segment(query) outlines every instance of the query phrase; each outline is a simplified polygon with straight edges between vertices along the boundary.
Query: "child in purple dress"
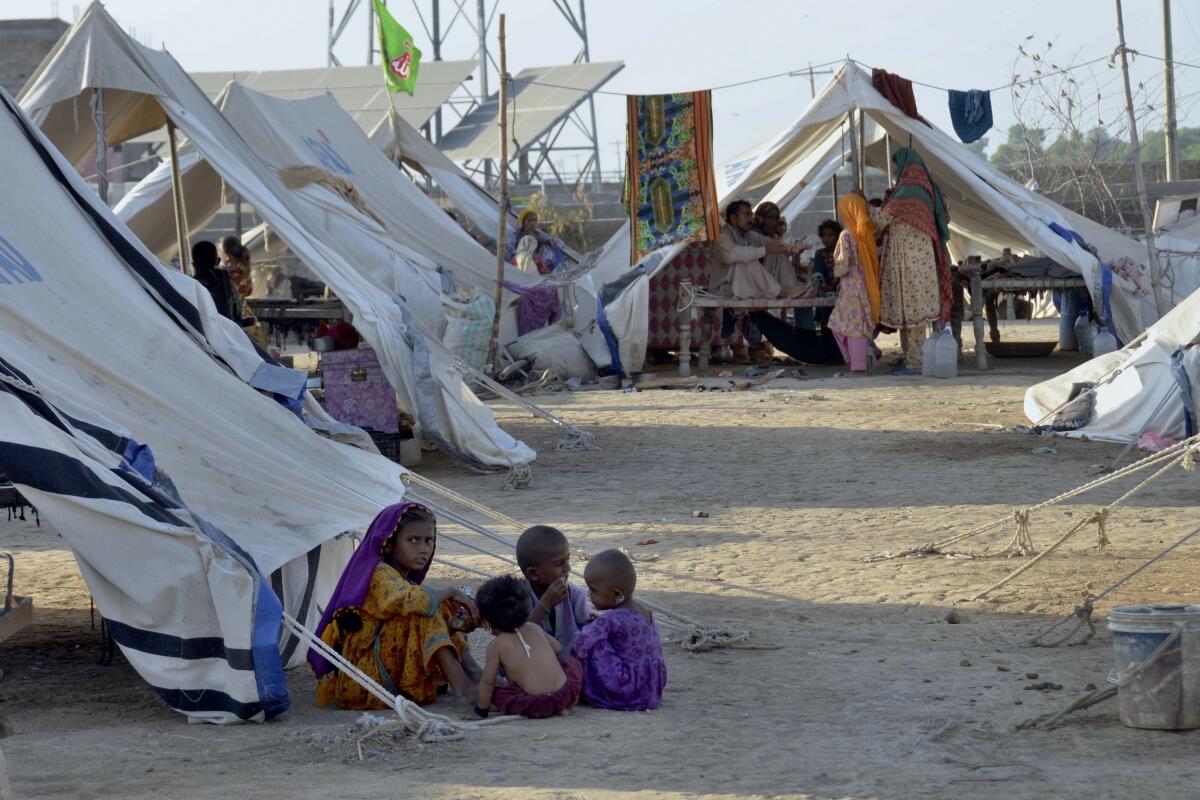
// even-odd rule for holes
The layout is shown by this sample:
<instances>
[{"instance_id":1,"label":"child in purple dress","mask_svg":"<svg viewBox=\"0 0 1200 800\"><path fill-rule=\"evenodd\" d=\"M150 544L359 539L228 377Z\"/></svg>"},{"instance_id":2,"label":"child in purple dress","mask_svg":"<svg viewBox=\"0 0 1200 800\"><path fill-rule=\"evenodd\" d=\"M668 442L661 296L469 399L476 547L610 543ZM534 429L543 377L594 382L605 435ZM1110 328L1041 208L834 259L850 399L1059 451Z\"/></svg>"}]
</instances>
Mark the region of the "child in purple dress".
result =
<instances>
[{"instance_id":1,"label":"child in purple dress","mask_svg":"<svg viewBox=\"0 0 1200 800\"><path fill-rule=\"evenodd\" d=\"M585 567L584 576L594 606L603 613L581 631L575 639L574 654L584 666L583 698L593 706L617 710L635 711L655 709L660 705L667 678L667 673L658 630L650 612L633 598L637 574L629 558L618 550L610 549L593 556Z\"/></svg>"}]
</instances>

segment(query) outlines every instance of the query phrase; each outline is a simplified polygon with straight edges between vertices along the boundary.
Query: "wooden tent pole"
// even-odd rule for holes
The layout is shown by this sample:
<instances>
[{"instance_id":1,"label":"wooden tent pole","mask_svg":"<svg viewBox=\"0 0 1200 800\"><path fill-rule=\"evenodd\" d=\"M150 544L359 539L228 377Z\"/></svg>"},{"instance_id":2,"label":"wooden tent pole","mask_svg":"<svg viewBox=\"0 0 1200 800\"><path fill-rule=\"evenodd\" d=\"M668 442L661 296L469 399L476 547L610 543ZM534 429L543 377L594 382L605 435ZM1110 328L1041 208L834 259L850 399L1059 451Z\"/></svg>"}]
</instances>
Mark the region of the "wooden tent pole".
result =
<instances>
[{"instance_id":1,"label":"wooden tent pole","mask_svg":"<svg viewBox=\"0 0 1200 800\"><path fill-rule=\"evenodd\" d=\"M1129 74L1123 22L1123 16L1121 0L1116 0L1117 24L1121 68L1129 126L1129 132L1137 192L1144 226L1144 237L1148 255L1148 266L1157 313L1160 318L1167 312L1161 295L1161 278L1154 240L1152 218L1150 213L1145 180L1141 162L1141 150L1137 129Z\"/></svg>"},{"instance_id":2,"label":"wooden tent pole","mask_svg":"<svg viewBox=\"0 0 1200 800\"><path fill-rule=\"evenodd\" d=\"M174 203L176 229L180 268L185 274L193 275L190 263L190 253L186 225L186 217L183 204L183 193L179 163L175 124L168 117L167 124L172 180L172 192Z\"/></svg>"},{"instance_id":3,"label":"wooden tent pole","mask_svg":"<svg viewBox=\"0 0 1200 800\"><path fill-rule=\"evenodd\" d=\"M865 171L866 167L865 160L865 112L860 108L858 112L858 149L860 158L858 165L858 188L865 193Z\"/></svg>"},{"instance_id":4,"label":"wooden tent pole","mask_svg":"<svg viewBox=\"0 0 1200 800\"><path fill-rule=\"evenodd\" d=\"M96 170L97 174L97 191L102 201L108 205L109 187L107 157L106 120L103 88L93 88L92 93L92 99L93 121L95 126L97 138Z\"/></svg>"},{"instance_id":5,"label":"wooden tent pole","mask_svg":"<svg viewBox=\"0 0 1200 800\"><path fill-rule=\"evenodd\" d=\"M500 73L499 104L501 111L499 117L500 139L499 192L499 213L498 234L496 242L496 281L494 299L494 314L488 354L488 363L496 366L499 348L500 320L502 309L506 229L509 204L508 171L507 103L509 76L507 72L505 31L506 31L506 14L499 14L499 69Z\"/></svg>"}]
</instances>

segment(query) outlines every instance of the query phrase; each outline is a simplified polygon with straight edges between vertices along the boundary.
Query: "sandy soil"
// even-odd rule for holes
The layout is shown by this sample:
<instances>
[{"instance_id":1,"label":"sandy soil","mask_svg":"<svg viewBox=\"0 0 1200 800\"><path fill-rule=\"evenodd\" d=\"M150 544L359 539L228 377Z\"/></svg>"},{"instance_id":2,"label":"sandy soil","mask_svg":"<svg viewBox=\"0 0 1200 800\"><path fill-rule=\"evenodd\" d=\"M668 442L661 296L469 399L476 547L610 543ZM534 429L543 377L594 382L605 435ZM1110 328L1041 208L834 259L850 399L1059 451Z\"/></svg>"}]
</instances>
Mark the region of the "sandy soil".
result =
<instances>
[{"instance_id":1,"label":"sandy soil","mask_svg":"<svg viewBox=\"0 0 1200 800\"><path fill-rule=\"evenodd\" d=\"M355 713L314 709L312 678L301 669L290 675L294 709L272 723L225 728L189 726L163 706L120 658L109 668L95 665L100 635L89 627L88 595L71 557L50 525L0 521L0 544L18 554L17 590L37 599L35 624L0 649L0 708L17 732L2 742L15 791L21 798L620 798L625 797L1010 798L1184 797L1195 791L1197 735L1139 731L1119 726L1113 702L1076 715L1056 731L1017 731L1018 722L1060 708L1105 678L1111 662L1110 637L1102 629L1086 647L1029 648L1026 640L1072 607L1089 585L1099 591L1195 524L1195 478L1182 472L1163 479L1109 522L1110 549L1099 555L1090 529L986 602L963 601L1024 561L938 557L867 563L869 553L900 549L992 519L1084 481L1092 465L1111 460L1120 448L1094 443L1039 439L1003 430L1019 422L1023 389L1076 362L1062 355L1047 360L1003 363L985 375L966 371L953 381L893 377L833 378L831 369L746 392L586 392L543 395L542 404L594 433L601 451L557 454L553 429L500 405L503 425L539 449L532 489L505 493L500 476L472 476L435 456L422 471L524 521L558 524L583 548L621 546L659 558L639 565L639 592L688 615L753 628L755 641L777 649L690 654L669 648L670 683L660 711L629 715L585 709L570 718L498 726L458 743L422 746L405 737L376 747L365 763L354 755ZM1196 548L1191 546L1140 576L1101 606L1200 597ZM1034 517L1033 538L1044 547L1115 488ZM464 562L488 567L487 560L446 547ZM1010 524L977 546L1008 540ZM1061 690L1029 690L1043 680L1063 685ZM945 623L953 606L964 624ZM1045 444L1058 452L1034 455Z\"/></svg>"}]
</instances>

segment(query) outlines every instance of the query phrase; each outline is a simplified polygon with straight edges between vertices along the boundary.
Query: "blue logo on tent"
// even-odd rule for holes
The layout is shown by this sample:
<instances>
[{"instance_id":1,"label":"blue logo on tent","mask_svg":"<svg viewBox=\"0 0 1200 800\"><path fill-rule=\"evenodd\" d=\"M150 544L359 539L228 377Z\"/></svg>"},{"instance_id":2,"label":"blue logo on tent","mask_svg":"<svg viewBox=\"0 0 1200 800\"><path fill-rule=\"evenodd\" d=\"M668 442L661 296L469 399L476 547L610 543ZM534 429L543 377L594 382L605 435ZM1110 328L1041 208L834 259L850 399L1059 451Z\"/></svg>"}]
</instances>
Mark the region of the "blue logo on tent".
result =
<instances>
[{"instance_id":1,"label":"blue logo on tent","mask_svg":"<svg viewBox=\"0 0 1200 800\"><path fill-rule=\"evenodd\" d=\"M322 131L318 130L319 138L305 136L301 137L324 168L330 171L344 175L353 175L353 170L342 158Z\"/></svg>"},{"instance_id":2,"label":"blue logo on tent","mask_svg":"<svg viewBox=\"0 0 1200 800\"><path fill-rule=\"evenodd\" d=\"M42 282L43 278L23 254L4 237L0 235L0 285L8 285L32 282Z\"/></svg>"}]
</instances>

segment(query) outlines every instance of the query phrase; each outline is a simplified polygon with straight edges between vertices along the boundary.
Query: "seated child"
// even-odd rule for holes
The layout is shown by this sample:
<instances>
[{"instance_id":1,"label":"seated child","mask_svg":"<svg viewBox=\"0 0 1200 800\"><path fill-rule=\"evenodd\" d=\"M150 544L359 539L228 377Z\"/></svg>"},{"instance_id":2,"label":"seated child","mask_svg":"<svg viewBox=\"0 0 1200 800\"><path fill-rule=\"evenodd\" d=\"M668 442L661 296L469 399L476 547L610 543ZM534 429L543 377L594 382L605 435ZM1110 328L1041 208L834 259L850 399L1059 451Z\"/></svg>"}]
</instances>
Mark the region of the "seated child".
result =
<instances>
[{"instance_id":1,"label":"seated child","mask_svg":"<svg viewBox=\"0 0 1200 800\"><path fill-rule=\"evenodd\" d=\"M659 633L651 613L633 598L636 581L635 568L627 556L619 550L610 549L593 556L585 567L584 577L595 607L603 613L576 637L574 652L584 667L583 696L589 704L603 708L632 711L654 709L660 705L667 678Z\"/></svg>"},{"instance_id":2,"label":"seated child","mask_svg":"<svg viewBox=\"0 0 1200 800\"><path fill-rule=\"evenodd\" d=\"M436 548L436 518L427 508L408 501L387 507L378 514L345 569L316 630L324 642L342 654L346 660L394 694L402 694L419 705L433 704L447 683L468 708L477 690L470 676L479 669L470 656L465 635L474 627L475 604L459 588L436 588L425 582ZM314 649L307 656L318 678L317 699L321 707L335 701L343 709L375 709L387 706Z\"/></svg>"},{"instance_id":3,"label":"seated child","mask_svg":"<svg viewBox=\"0 0 1200 800\"><path fill-rule=\"evenodd\" d=\"M579 700L583 669L577 660L568 656L560 661L561 645L538 626L529 621L529 592L524 581L512 576L501 576L487 581L478 590L476 600L484 624L495 637L488 647L475 712L479 717L486 717L493 706L505 714L517 714L531 718L546 718L568 712ZM496 685L501 668L507 679L507 684Z\"/></svg>"},{"instance_id":4,"label":"seated child","mask_svg":"<svg viewBox=\"0 0 1200 800\"><path fill-rule=\"evenodd\" d=\"M562 647L564 653L569 655L578 632L595 614L584 590L568 583L570 572L570 548L565 535L553 527L537 525L528 529L520 536L516 545L516 559L530 589L529 598L530 621L554 637Z\"/></svg>"}]
</instances>

